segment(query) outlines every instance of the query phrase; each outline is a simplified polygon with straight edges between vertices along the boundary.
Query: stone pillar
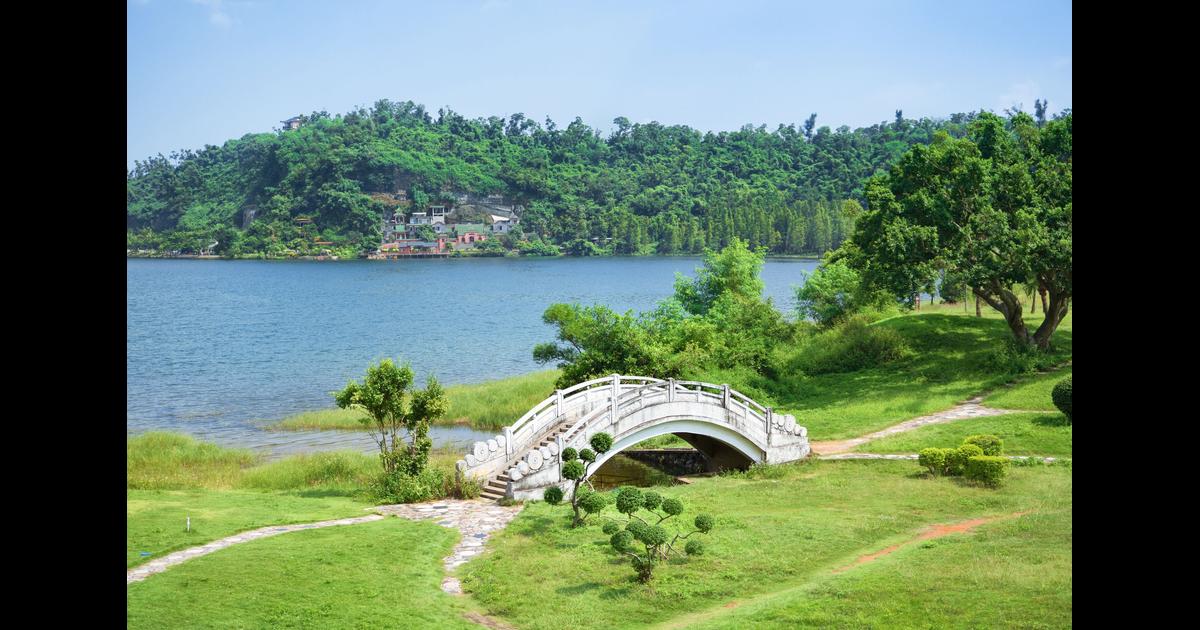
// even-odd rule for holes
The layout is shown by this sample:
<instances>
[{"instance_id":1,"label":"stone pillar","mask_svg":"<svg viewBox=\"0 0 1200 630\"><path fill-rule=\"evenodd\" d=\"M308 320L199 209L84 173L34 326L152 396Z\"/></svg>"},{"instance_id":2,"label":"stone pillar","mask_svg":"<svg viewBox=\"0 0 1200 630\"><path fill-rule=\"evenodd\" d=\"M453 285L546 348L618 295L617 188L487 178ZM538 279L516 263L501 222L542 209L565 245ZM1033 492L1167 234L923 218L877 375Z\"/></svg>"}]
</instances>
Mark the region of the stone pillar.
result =
<instances>
[{"instance_id":1,"label":"stone pillar","mask_svg":"<svg viewBox=\"0 0 1200 630\"><path fill-rule=\"evenodd\" d=\"M560 421L563 413L562 409L563 401L563 394L561 389L555 389L556 399L556 415Z\"/></svg>"},{"instance_id":2,"label":"stone pillar","mask_svg":"<svg viewBox=\"0 0 1200 630\"><path fill-rule=\"evenodd\" d=\"M513 454L515 449L513 443L511 426L504 427L504 432L506 448L506 456L510 458Z\"/></svg>"},{"instance_id":3,"label":"stone pillar","mask_svg":"<svg viewBox=\"0 0 1200 630\"><path fill-rule=\"evenodd\" d=\"M668 402L674 402L675 398L675 378L668 378Z\"/></svg>"},{"instance_id":4,"label":"stone pillar","mask_svg":"<svg viewBox=\"0 0 1200 630\"><path fill-rule=\"evenodd\" d=\"M620 376L616 374L612 374L612 388L610 410L610 422L615 425L618 415L618 400L620 392Z\"/></svg>"},{"instance_id":5,"label":"stone pillar","mask_svg":"<svg viewBox=\"0 0 1200 630\"><path fill-rule=\"evenodd\" d=\"M766 428L767 442L768 446L772 446L772 435L773 413L773 407L766 407L766 412L765 416L766 420Z\"/></svg>"},{"instance_id":6,"label":"stone pillar","mask_svg":"<svg viewBox=\"0 0 1200 630\"><path fill-rule=\"evenodd\" d=\"M730 386L727 384L722 384L722 405L724 409L729 409L730 405Z\"/></svg>"}]
</instances>

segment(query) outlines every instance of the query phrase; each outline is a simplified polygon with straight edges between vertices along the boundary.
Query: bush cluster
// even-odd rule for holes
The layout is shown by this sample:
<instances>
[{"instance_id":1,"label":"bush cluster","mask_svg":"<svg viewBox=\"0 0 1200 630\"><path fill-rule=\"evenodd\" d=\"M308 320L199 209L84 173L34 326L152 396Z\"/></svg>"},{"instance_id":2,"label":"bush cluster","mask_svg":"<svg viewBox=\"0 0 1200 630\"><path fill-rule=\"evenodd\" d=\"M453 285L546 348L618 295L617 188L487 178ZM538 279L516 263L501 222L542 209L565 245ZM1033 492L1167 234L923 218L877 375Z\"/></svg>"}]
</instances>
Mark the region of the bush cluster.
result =
<instances>
[{"instance_id":1,"label":"bush cluster","mask_svg":"<svg viewBox=\"0 0 1200 630\"><path fill-rule=\"evenodd\" d=\"M679 515L685 510L681 500L674 498L665 498L653 491L643 491L634 487L621 487L614 491L616 509L628 519L622 529L619 522L609 521L602 527L603 532L610 537L609 542L613 549L623 556L628 556L640 582L645 583L652 579L655 565L674 555L685 554L689 556L704 554L705 547L700 540L686 540L694 534L707 534L713 529L715 522L712 516L700 513L693 520L694 530L686 533L676 533L673 537L661 524ZM645 519L637 514L641 509L650 513ZM686 541L681 552L675 545L682 541ZM634 543L641 543L641 549Z\"/></svg>"},{"instance_id":2,"label":"bush cluster","mask_svg":"<svg viewBox=\"0 0 1200 630\"><path fill-rule=\"evenodd\" d=\"M969 457L965 469L965 477L993 487L1000 485L1007 474L1010 462L1006 457L984 456Z\"/></svg>"},{"instance_id":3,"label":"bush cluster","mask_svg":"<svg viewBox=\"0 0 1200 630\"><path fill-rule=\"evenodd\" d=\"M1003 442L998 436L986 434L968 436L958 448L939 448L933 447L922 449L918 454L918 463L933 475L962 476L981 481L989 485L997 486L1007 473L1009 460L1003 456Z\"/></svg>"},{"instance_id":4,"label":"bush cluster","mask_svg":"<svg viewBox=\"0 0 1200 630\"><path fill-rule=\"evenodd\" d=\"M1070 375L1056 384L1052 391L1052 399L1054 404L1067 418L1069 425L1072 421L1072 377Z\"/></svg>"},{"instance_id":5,"label":"bush cluster","mask_svg":"<svg viewBox=\"0 0 1200 630\"><path fill-rule=\"evenodd\" d=\"M399 470L380 474L371 484L369 490L373 500L385 503L408 503L428 500L448 495L447 489L455 483L443 470L435 468L427 468L414 475Z\"/></svg>"},{"instance_id":6,"label":"bush cluster","mask_svg":"<svg viewBox=\"0 0 1200 630\"><path fill-rule=\"evenodd\" d=\"M793 367L807 374L843 373L876 367L898 360L912 353L902 334L892 328L868 325L867 319L861 316L852 318L830 330L813 335L798 355Z\"/></svg>"}]
</instances>

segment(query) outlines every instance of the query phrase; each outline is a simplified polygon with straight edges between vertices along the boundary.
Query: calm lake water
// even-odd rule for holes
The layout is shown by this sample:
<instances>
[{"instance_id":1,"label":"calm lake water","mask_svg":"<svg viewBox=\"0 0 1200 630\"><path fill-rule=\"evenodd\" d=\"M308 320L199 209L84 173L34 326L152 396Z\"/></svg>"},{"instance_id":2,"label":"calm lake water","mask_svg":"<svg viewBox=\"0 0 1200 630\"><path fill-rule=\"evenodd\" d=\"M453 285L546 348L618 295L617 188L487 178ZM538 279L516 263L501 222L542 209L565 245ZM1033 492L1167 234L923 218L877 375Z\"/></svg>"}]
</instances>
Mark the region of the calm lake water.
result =
<instances>
[{"instance_id":1,"label":"calm lake water","mask_svg":"<svg viewBox=\"0 0 1200 630\"><path fill-rule=\"evenodd\" d=\"M345 448L369 450L375 445L365 435L353 432L274 432L262 427L297 412L335 406L330 393L363 376L367 365L387 357L411 362L421 387L427 374L435 374L443 384L471 383L546 369L532 360L533 345L554 339L554 329L540 320L545 308L555 302L602 304L619 311L646 311L671 294L675 272L693 276L699 257L659 257L651 258L501 258L323 262L319 261L127 260L127 433L159 429L185 432L223 445L251 447L278 456L291 452ZM769 259L763 270L765 293L789 317L794 309L793 287L818 265L813 260ZM437 427L434 443L462 445L493 435L461 427Z\"/></svg>"}]
</instances>

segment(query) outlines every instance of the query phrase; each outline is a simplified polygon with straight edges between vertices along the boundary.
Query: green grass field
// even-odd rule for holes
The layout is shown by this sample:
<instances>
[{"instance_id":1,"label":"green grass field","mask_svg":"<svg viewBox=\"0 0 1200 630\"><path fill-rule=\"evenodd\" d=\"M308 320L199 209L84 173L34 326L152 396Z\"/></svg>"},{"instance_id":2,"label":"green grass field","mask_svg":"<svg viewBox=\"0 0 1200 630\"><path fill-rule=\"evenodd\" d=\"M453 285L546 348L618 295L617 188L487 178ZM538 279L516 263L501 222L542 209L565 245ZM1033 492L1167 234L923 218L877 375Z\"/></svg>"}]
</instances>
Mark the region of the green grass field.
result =
<instances>
[{"instance_id":1,"label":"green grass field","mask_svg":"<svg viewBox=\"0 0 1200 630\"><path fill-rule=\"evenodd\" d=\"M127 588L127 628L353 628L376 627L405 628L478 628L463 617L468 602L441 592L439 586L443 573L441 558L448 554L457 537L456 532L430 523L388 518L381 521L295 532L242 544L185 563Z\"/></svg>"},{"instance_id":2,"label":"green grass field","mask_svg":"<svg viewBox=\"0 0 1200 630\"><path fill-rule=\"evenodd\" d=\"M188 490L127 490L127 566L131 567L188 547L199 545L244 531L264 526L311 522L346 517L363 516L370 503L340 496L320 496L246 490L221 490L192 489ZM186 531L186 520L191 517L191 532ZM151 556L142 556L141 552L149 552Z\"/></svg>"},{"instance_id":3,"label":"green grass field","mask_svg":"<svg viewBox=\"0 0 1200 630\"><path fill-rule=\"evenodd\" d=\"M1062 380L1072 375L1072 366L1067 366L1052 372L1023 379L1010 387L1001 387L991 393L984 399L983 404L994 408L1027 410L1058 411L1052 402L1051 393L1054 386Z\"/></svg>"},{"instance_id":4,"label":"green grass field","mask_svg":"<svg viewBox=\"0 0 1200 630\"><path fill-rule=\"evenodd\" d=\"M512 424L531 408L554 392L554 383L558 376L558 370L547 370L508 378L473 384L448 386L445 390L451 405L441 424L466 424L479 429L496 429ZM270 428L288 430L355 430L363 428L358 420L364 415L361 411L332 408L299 413L284 419Z\"/></svg>"},{"instance_id":5,"label":"green grass field","mask_svg":"<svg viewBox=\"0 0 1200 630\"><path fill-rule=\"evenodd\" d=\"M853 597L870 605L831 613L840 601L827 602L823 614L836 614L826 626L863 627L856 619L888 619L897 626L929 626L920 613L926 604L940 606L951 627L970 627L947 612L989 601L1020 603L1021 614L1006 621L1031 628L1058 625L1070 606L1070 548L1071 470L1063 466L1014 467L1005 486L995 491L973 486L955 478L924 478L915 463L882 461L807 462L751 474L701 479L690 485L657 489L664 495L683 499L687 520L704 511L715 515L717 526L706 539L708 554L661 566L650 586L637 584L630 566L612 551L598 523L575 531L567 527L568 509L534 502L489 545L494 550L462 567L465 588L493 614L526 629L558 629L566 617L579 628L641 627L779 592L778 613L790 615L793 598L856 558L915 536L926 525L1033 510L1017 520L1017 531L1033 545L1028 553L1013 555L1007 562L1014 566L980 580L968 579L979 560L964 561L948 574L962 579L956 582L929 575L917 591L900 582L914 570L902 562L914 552L910 549L871 569L886 575ZM936 545L964 545L951 558L974 558L976 545L1002 529L963 535L960 542L935 541ZM1012 609L999 605L979 618L995 619ZM861 579L855 568L838 579ZM977 553L995 553L998 545L984 546ZM719 612L706 620L718 624ZM746 627L746 619L728 625Z\"/></svg>"},{"instance_id":6,"label":"green grass field","mask_svg":"<svg viewBox=\"0 0 1200 630\"><path fill-rule=\"evenodd\" d=\"M750 397L761 398L782 412L794 414L800 424L808 428L810 440L827 440L853 438L916 417L945 410L973 396L1011 380L1012 376L998 370L991 362L991 355L1011 334L998 315L978 318L957 313L948 305L940 312L927 312L890 318L872 325L893 328L906 338L916 355L885 366L852 372L809 376L799 373L778 375L774 378L714 372L706 376L715 382L731 382ZM1055 357L1060 361L1069 360L1071 351L1071 321L1069 317L1055 334Z\"/></svg>"},{"instance_id":7,"label":"green grass field","mask_svg":"<svg viewBox=\"0 0 1200 630\"><path fill-rule=\"evenodd\" d=\"M915 453L926 447L958 447L967 436L978 434L994 434L1004 441L1004 455L1035 455L1061 457L1070 457L1072 453L1072 426L1067 424L1064 414L1055 413L1018 413L960 420L942 424L929 425L907 432L868 442L857 447L856 451L874 453Z\"/></svg>"}]
</instances>

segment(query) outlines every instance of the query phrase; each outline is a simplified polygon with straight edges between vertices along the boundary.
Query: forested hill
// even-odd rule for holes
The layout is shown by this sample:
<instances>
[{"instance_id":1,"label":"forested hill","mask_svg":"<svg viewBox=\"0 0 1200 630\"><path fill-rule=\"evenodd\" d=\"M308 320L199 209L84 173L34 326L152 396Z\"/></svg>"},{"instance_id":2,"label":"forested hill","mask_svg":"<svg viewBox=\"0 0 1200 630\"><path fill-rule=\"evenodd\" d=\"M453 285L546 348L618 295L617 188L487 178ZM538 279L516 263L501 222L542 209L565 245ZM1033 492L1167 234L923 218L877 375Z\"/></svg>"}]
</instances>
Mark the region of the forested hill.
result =
<instances>
[{"instance_id":1,"label":"forested hill","mask_svg":"<svg viewBox=\"0 0 1200 630\"><path fill-rule=\"evenodd\" d=\"M944 120L909 120L897 112L894 120L860 129L817 127L815 114L800 125L745 127L735 132L703 133L684 125L634 124L619 117L609 138L577 119L562 129L548 118L543 125L520 114L471 120L445 109L432 116L420 104L383 101L338 117L321 111L303 117L299 129L247 135L222 145L138 161L127 179L128 248L192 252L216 243L216 254L273 256L313 253L316 241L344 255L362 254L378 247L381 218L396 209L390 193L406 190L413 209L435 202L449 193L500 194L525 207L518 233L503 240L511 247L520 239L543 240L576 254L698 253L706 246L722 247L735 235L780 254L819 253L838 245L851 228L866 178L890 166L911 144L929 143L938 129L960 138L974 114L955 114Z\"/></svg>"}]
</instances>

